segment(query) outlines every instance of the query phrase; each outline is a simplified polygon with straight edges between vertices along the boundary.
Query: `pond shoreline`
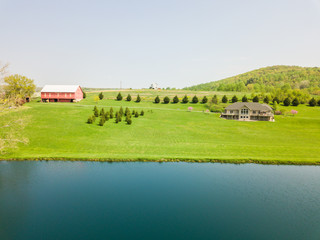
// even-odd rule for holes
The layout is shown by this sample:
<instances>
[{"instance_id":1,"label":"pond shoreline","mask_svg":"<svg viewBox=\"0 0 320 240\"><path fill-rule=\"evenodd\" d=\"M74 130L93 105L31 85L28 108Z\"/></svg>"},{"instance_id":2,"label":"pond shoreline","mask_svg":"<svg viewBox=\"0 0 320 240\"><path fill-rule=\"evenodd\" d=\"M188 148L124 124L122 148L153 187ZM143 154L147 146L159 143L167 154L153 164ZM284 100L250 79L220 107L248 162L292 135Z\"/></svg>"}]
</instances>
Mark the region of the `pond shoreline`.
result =
<instances>
[{"instance_id":1,"label":"pond shoreline","mask_svg":"<svg viewBox=\"0 0 320 240\"><path fill-rule=\"evenodd\" d=\"M241 164L251 164L274 165L320 165L320 160L301 161L287 160L270 160L248 159L205 159L207 158L201 159L174 158L152 159L142 158L128 159L124 159L118 158L120 159L110 158L74 158L52 157L41 157L39 158L0 158L0 161L76 161L99 162L160 162L158 163L167 162L178 162L201 163L218 163Z\"/></svg>"}]
</instances>

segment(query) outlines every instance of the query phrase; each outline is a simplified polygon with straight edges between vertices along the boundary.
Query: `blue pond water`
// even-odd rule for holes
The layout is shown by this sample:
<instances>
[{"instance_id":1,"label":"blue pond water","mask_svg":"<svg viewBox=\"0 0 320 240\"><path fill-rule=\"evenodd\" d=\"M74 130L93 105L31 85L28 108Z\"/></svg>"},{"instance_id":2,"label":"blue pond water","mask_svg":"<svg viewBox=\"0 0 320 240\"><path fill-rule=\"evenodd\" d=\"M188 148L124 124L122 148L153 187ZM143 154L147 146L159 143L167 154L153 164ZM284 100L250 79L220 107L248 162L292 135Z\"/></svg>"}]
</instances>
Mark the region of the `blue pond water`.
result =
<instances>
[{"instance_id":1,"label":"blue pond water","mask_svg":"<svg viewBox=\"0 0 320 240\"><path fill-rule=\"evenodd\" d=\"M320 239L320 166L282 166L217 164L181 163L110 163L88 162L26 162L0 162L0 239L206 239Z\"/></svg>"}]
</instances>

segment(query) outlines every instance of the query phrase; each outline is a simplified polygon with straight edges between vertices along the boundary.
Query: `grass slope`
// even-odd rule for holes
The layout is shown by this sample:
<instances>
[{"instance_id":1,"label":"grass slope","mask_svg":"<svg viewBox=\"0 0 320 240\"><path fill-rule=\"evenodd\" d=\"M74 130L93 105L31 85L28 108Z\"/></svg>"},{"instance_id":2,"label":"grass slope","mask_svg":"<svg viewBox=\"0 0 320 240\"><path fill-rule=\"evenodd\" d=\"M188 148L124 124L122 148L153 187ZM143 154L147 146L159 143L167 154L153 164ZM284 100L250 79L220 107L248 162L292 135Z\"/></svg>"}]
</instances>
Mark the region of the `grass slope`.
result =
<instances>
[{"instance_id":1,"label":"grass slope","mask_svg":"<svg viewBox=\"0 0 320 240\"><path fill-rule=\"evenodd\" d=\"M199 161L244 162L277 163L308 164L320 164L320 107L312 107L303 106L293 107L300 112L294 117L275 116L277 122L244 122L220 119L218 114L202 112L207 108L202 104L155 104L151 102L158 93L162 99L164 95L175 95L184 96L185 91L134 91L122 92L125 97L128 92L135 98L138 92L144 101L139 103L113 100L117 92L109 91L104 93L106 99L95 103L92 98L98 93L89 93L87 98L79 103L46 103L34 102L28 103L26 108L18 113L12 111L12 115L19 114L31 117L31 121L24 130L23 134L30 139L30 143L26 145L20 145L20 148L1 156L1 159L50 159L89 160L147 160L164 161L176 160ZM96 124L91 125L84 123L91 114L94 105L105 108L112 106L116 111L121 106L145 111L145 116L133 120L133 124L129 126L122 122L116 125L113 120L109 120L102 128ZM193 112L186 111L189 106L195 107ZM197 92L198 97L209 93Z\"/></svg>"},{"instance_id":2,"label":"grass slope","mask_svg":"<svg viewBox=\"0 0 320 240\"><path fill-rule=\"evenodd\" d=\"M319 91L320 85L320 68L316 67L312 67L286 66L280 65L278 66L272 66L258 69L224 79L217 81L210 82L197 85L185 88L187 90L207 91L229 89L228 91L236 91L235 89L251 90L249 86L254 87L255 85L264 86L264 90L268 92L269 87L280 88L287 83L293 89L307 89L315 94Z\"/></svg>"}]
</instances>

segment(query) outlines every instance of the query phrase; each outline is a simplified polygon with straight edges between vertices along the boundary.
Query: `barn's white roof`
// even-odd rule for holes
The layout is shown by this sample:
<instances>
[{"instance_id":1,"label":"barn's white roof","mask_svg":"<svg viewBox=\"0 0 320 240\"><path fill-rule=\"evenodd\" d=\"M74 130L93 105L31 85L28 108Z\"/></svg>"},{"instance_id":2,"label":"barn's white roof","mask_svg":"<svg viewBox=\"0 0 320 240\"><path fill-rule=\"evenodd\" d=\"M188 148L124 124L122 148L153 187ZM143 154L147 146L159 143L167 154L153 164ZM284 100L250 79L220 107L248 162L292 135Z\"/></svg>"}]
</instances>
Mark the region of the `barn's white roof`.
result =
<instances>
[{"instance_id":1,"label":"barn's white roof","mask_svg":"<svg viewBox=\"0 0 320 240\"><path fill-rule=\"evenodd\" d=\"M77 85L45 85L41 91L42 92L64 92L62 93L67 92L76 92L76 90L81 86Z\"/></svg>"}]
</instances>

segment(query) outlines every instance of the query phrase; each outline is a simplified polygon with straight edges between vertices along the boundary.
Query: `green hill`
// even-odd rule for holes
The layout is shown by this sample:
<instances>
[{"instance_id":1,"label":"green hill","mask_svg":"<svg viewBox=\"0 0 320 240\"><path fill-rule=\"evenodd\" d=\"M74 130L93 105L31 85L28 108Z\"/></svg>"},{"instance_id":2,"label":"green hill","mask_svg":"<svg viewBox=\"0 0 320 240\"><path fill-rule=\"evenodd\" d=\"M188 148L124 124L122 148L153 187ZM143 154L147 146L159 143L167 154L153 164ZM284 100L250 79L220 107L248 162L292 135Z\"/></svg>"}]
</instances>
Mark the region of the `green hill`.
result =
<instances>
[{"instance_id":1,"label":"green hill","mask_svg":"<svg viewBox=\"0 0 320 240\"><path fill-rule=\"evenodd\" d=\"M225 91L241 91L272 92L277 89L287 90L290 89L305 89L310 93L320 95L320 67L312 67L286 66L280 65L278 66L274 66L262 68L217 81L197 85L184 88L188 90Z\"/></svg>"}]
</instances>

